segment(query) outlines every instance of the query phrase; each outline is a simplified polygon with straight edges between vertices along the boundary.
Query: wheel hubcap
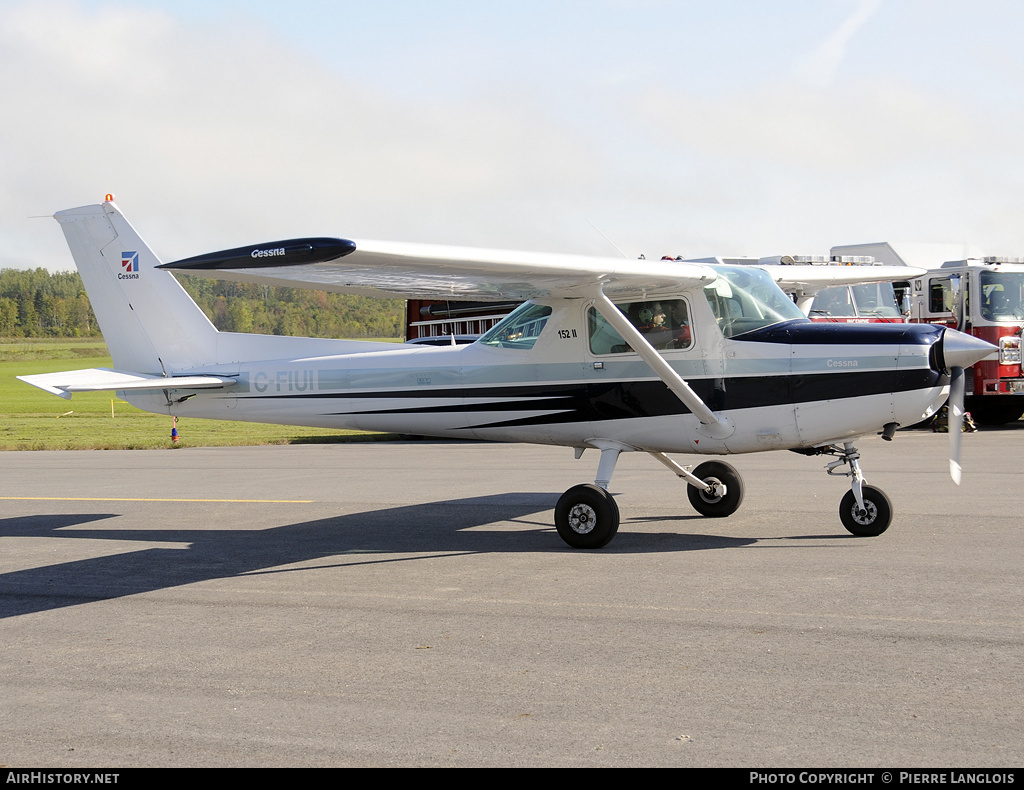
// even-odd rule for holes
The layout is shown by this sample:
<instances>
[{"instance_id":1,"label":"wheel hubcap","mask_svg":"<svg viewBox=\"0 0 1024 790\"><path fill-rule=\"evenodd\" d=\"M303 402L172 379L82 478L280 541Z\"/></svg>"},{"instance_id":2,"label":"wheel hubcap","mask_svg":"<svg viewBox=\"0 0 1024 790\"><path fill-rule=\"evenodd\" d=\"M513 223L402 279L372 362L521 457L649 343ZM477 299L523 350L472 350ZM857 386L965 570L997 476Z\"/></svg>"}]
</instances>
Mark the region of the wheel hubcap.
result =
<instances>
[{"instance_id":1,"label":"wheel hubcap","mask_svg":"<svg viewBox=\"0 0 1024 790\"><path fill-rule=\"evenodd\" d=\"M568 521L570 526L573 531L579 534L588 534L597 526L597 515L595 511L591 506L584 504L576 504L570 510L568 516Z\"/></svg>"},{"instance_id":2,"label":"wheel hubcap","mask_svg":"<svg viewBox=\"0 0 1024 790\"><path fill-rule=\"evenodd\" d=\"M700 491L699 493L702 500L710 504L718 503L725 496L726 490L726 486L718 480L713 478L708 478L704 481L712 486L711 491Z\"/></svg>"},{"instance_id":3,"label":"wheel hubcap","mask_svg":"<svg viewBox=\"0 0 1024 790\"><path fill-rule=\"evenodd\" d=\"M877 518L878 514L877 506L873 503L866 500L864 509L862 510L855 506L852 509L852 516L854 521L861 525L868 526L874 523Z\"/></svg>"}]
</instances>

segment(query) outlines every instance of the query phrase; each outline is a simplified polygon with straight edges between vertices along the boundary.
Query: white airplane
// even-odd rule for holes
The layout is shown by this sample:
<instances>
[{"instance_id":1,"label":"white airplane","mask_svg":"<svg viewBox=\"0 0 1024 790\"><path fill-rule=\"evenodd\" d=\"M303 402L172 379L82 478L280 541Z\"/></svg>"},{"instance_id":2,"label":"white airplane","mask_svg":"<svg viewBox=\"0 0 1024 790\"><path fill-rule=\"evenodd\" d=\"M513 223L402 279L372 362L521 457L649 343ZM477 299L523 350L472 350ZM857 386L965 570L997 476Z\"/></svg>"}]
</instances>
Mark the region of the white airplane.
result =
<instances>
[{"instance_id":1,"label":"white airplane","mask_svg":"<svg viewBox=\"0 0 1024 790\"><path fill-rule=\"evenodd\" d=\"M619 527L618 507L607 489L621 452L645 451L685 481L691 505L704 516L727 517L739 507L744 493L739 473L728 463L707 460L690 472L667 454L721 455L778 450L835 456L825 470L850 477L851 487L840 503L841 522L854 535L877 536L890 525L892 509L886 494L864 482L854 438L876 432L890 440L897 427L922 421L944 405L954 379L953 406L962 413L962 369L990 354L996 347L945 327L924 324L856 325L811 323L763 270L753 267L619 259L317 238L252 245L162 265L108 196L106 202L56 213L88 292L115 367L18 377L65 399L75 392L110 390L142 410L171 415L556 445L601 452L594 484L575 485L561 496L555 510L556 531L573 548L600 548L609 542ZM438 347L219 332L179 285L168 269L239 280L381 296L526 302L471 345ZM813 270L798 274L837 284L859 276L848 267L787 267ZM958 482L959 462L954 454L950 468Z\"/></svg>"}]
</instances>

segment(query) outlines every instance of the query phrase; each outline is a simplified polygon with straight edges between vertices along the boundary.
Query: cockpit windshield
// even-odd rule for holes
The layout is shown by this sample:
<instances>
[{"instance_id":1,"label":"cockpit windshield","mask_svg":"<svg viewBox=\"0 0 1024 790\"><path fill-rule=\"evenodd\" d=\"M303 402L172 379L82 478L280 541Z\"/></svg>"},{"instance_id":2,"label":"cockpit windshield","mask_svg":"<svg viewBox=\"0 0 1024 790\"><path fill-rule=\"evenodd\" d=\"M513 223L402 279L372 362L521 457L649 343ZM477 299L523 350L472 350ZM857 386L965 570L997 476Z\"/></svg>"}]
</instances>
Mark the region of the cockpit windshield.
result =
<instances>
[{"instance_id":1,"label":"cockpit windshield","mask_svg":"<svg viewBox=\"0 0 1024 790\"><path fill-rule=\"evenodd\" d=\"M550 306L527 302L519 307L480 337L476 343L496 347L523 350L533 348L552 311Z\"/></svg>"},{"instance_id":2,"label":"cockpit windshield","mask_svg":"<svg viewBox=\"0 0 1024 790\"><path fill-rule=\"evenodd\" d=\"M798 319L807 320L798 307L776 284L764 270L754 267L714 266L718 276L714 283L704 287L704 294L725 337L732 337L780 322Z\"/></svg>"}]
</instances>

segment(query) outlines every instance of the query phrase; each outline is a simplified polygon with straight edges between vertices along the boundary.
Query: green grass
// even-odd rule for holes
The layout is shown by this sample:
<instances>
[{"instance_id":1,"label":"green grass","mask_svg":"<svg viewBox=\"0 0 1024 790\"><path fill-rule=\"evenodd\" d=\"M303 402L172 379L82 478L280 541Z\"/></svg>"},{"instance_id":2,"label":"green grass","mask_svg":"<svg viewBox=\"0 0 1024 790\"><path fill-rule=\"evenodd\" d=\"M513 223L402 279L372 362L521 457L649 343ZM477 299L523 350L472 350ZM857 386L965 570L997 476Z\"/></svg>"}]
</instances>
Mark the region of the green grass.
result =
<instances>
[{"instance_id":1,"label":"green grass","mask_svg":"<svg viewBox=\"0 0 1024 790\"><path fill-rule=\"evenodd\" d=\"M84 357L102 357L107 355L106 346L101 338L92 338L77 340L60 340L50 339L20 338L18 339L0 339L0 362L9 361L21 361L33 359L44 360L79 360Z\"/></svg>"},{"instance_id":2,"label":"green grass","mask_svg":"<svg viewBox=\"0 0 1024 790\"><path fill-rule=\"evenodd\" d=\"M149 449L183 447L367 441L394 438L389 434L199 419L178 419L179 442L173 445L170 438L172 418L144 412L108 393L77 393L68 401L17 380L15 376L91 367L112 367L103 342L95 339L68 341L0 340L0 450L109 449Z\"/></svg>"}]
</instances>

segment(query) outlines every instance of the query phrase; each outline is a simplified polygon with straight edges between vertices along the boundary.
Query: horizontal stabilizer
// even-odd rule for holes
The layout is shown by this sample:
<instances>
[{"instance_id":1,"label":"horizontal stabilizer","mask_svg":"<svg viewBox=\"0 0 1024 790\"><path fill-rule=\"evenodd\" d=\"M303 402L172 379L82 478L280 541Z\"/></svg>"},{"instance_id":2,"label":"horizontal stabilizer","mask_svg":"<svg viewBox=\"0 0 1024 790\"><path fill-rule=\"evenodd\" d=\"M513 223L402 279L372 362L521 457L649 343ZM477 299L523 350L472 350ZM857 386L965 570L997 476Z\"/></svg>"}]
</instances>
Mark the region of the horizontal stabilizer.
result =
<instances>
[{"instance_id":1,"label":"horizontal stabilizer","mask_svg":"<svg viewBox=\"0 0 1024 790\"><path fill-rule=\"evenodd\" d=\"M70 399L71 393L113 390L145 390L222 388L235 383L235 378L215 376L183 376L165 377L153 376L101 368L93 368L33 375L17 376L18 379L63 398Z\"/></svg>"}]
</instances>

